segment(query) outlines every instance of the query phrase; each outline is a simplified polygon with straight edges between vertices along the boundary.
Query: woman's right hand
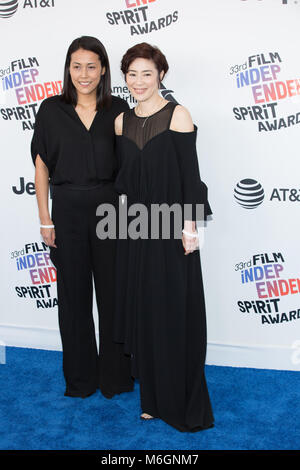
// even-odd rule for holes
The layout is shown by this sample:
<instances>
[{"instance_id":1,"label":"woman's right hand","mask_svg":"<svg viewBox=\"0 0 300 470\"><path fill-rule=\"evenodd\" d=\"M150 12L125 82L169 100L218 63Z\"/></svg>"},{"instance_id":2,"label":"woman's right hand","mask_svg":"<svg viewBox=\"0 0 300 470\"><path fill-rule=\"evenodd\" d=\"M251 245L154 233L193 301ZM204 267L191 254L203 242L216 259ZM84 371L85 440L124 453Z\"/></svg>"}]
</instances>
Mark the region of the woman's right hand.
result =
<instances>
[{"instance_id":1,"label":"woman's right hand","mask_svg":"<svg viewBox=\"0 0 300 470\"><path fill-rule=\"evenodd\" d=\"M41 226L40 232L45 243L50 247L58 248L57 247L55 243L55 229L53 228L42 228ZM53 222L50 222L50 223L46 225L53 225Z\"/></svg>"}]
</instances>

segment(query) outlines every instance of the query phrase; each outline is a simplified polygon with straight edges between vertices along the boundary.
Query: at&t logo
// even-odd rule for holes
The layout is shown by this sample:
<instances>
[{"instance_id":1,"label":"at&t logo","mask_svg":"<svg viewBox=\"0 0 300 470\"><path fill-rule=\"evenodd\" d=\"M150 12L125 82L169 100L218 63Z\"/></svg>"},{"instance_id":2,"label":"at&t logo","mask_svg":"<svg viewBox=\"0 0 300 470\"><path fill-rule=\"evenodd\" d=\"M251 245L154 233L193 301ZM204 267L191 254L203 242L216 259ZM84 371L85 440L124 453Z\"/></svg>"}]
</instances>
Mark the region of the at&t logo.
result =
<instances>
[{"instance_id":1,"label":"at&t logo","mask_svg":"<svg viewBox=\"0 0 300 470\"><path fill-rule=\"evenodd\" d=\"M0 0L0 18L9 18L13 16L16 12L18 8L19 0ZM19 7L24 9L27 8L35 9L40 8L54 7L55 5L55 0L24 0L22 4L22 8L21 6Z\"/></svg>"},{"instance_id":2,"label":"at&t logo","mask_svg":"<svg viewBox=\"0 0 300 470\"><path fill-rule=\"evenodd\" d=\"M234 197L237 203L243 207L247 209L253 209L259 206L263 202L264 198L264 190L260 183L253 179L242 179L236 186L234 190Z\"/></svg>"},{"instance_id":3,"label":"at&t logo","mask_svg":"<svg viewBox=\"0 0 300 470\"><path fill-rule=\"evenodd\" d=\"M9 18L14 15L18 8L18 0L0 0L0 18Z\"/></svg>"}]
</instances>

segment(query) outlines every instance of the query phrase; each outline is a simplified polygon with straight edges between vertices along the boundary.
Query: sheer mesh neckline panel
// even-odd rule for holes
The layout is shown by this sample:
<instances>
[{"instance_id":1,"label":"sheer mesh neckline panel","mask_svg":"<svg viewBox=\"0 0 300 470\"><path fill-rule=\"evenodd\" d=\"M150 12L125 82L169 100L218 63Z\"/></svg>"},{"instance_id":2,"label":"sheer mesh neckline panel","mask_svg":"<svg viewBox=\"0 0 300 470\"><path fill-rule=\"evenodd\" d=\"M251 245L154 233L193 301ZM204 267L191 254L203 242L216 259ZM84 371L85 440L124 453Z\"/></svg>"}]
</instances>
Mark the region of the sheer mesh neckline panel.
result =
<instances>
[{"instance_id":1,"label":"sheer mesh neckline panel","mask_svg":"<svg viewBox=\"0 0 300 470\"><path fill-rule=\"evenodd\" d=\"M134 109L131 109L124 113L123 118L123 130L122 134L135 143L141 151L152 138L168 129L172 118L173 112L177 104L172 102L169 102L161 109L148 117L140 117L136 115Z\"/></svg>"}]
</instances>

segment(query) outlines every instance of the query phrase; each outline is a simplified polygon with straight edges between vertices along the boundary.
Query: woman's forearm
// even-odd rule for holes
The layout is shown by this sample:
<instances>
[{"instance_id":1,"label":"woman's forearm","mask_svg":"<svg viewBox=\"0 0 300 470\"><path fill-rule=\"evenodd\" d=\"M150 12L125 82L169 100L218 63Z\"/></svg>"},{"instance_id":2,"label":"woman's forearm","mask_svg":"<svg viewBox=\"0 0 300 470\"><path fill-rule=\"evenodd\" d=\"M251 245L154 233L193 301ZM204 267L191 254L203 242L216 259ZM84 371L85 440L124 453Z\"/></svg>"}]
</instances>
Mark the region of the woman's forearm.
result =
<instances>
[{"instance_id":1,"label":"woman's forearm","mask_svg":"<svg viewBox=\"0 0 300 470\"><path fill-rule=\"evenodd\" d=\"M195 221L189 221L185 220L184 223L184 230L192 232L195 232L196 230L196 225Z\"/></svg>"},{"instance_id":2,"label":"woman's forearm","mask_svg":"<svg viewBox=\"0 0 300 470\"><path fill-rule=\"evenodd\" d=\"M48 204L49 182L49 174L48 169L44 163L41 159L39 154L36 159L35 184L36 194L39 213L40 223L46 225L52 223L51 218L49 212Z\"/></svg>"}]
</instances>

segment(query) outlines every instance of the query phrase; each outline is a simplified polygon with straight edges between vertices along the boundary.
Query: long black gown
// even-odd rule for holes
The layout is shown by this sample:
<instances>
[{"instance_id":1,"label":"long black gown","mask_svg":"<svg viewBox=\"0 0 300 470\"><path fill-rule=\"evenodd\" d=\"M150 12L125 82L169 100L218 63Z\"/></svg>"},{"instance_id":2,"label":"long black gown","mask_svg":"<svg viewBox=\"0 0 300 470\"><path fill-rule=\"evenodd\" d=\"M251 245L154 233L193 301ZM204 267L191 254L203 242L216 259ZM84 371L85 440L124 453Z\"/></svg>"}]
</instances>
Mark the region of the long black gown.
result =
<instances>
[{"instance_id":1,"label":"long black gown","mask_svg":"<svg viewBox=\"0 0 300 470\"><path fill-rule=\"evenodd\" d=\"M117 260L117 301L115 323L115 340L124 344L125 353L132 356L132 375L140 380L141 410L159 418L179 430L194 432L213 426L213 415L204 373L206 350L206 327L205 306L199 250L185 256L181 239L163 239L160 232L160 239L124 239L118 241ZM196 131L185 133L176 132L169 129L172 116L176 104L169 102L165 107L147 119L136 116L134 109L126 111L123 116L123 134L117 137L117 153L120 168L115 184L118 194L126 194L128 208L135 203L141 203L150 208L151 204L195 203L204 205L204 217L212 213L207 198L207 187L200 179L196 149ZM128 217L128 222L132 221L135 217Z\"/></svg>"}]
</instances>

